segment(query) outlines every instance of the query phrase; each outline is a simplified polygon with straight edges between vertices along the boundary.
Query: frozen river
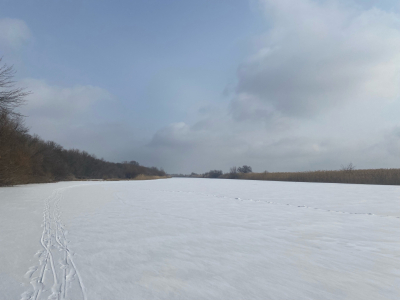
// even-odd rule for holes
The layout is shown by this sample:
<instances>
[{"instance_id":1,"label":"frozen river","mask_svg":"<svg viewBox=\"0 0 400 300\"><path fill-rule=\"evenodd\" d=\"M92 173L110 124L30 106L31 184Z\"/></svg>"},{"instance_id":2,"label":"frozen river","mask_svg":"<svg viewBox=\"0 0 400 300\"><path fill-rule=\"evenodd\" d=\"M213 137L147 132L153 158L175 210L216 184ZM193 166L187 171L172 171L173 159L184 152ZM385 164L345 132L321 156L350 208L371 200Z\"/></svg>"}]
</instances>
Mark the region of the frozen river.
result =
<instances>
[{"instance_id":1,"label":"frozen river","mask_svg":"<svg viewBox=\"0 0 400 300\"><path fill-rule=\"evenodd\" d=\"M202 179L174 178L148 181L92 182L65 182L0 188L0 299L69 299L73 300L130 299L247 299L277 300L328 299L372 300L381 299L400 300L400 186L384 186Z\"/></svg>"}]
</instances>

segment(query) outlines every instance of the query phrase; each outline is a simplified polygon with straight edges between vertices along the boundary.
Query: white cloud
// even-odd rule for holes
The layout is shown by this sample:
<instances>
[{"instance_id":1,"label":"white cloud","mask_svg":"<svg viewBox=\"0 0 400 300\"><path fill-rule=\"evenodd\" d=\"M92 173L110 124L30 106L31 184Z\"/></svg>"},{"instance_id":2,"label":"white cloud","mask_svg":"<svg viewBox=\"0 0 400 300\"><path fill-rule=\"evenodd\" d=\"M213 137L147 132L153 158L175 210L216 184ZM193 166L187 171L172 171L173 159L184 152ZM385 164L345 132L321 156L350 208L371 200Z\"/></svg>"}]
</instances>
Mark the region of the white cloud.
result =
<instances>
[{"instance_id":1,"label":"white cloud","mask_svg":"<svg viewBox=\"0 0 400 300\"><path fill-rule=\"evenodd\" d=\"M99 87L89 85L83 86L64 87L49 85L44 80L32 79L25 79L20 82L20 85L25 87L27 91L32 92L26 97L27 101L26 104L22 109L22 113L33 118L42 118L51 119L59 121L64 120L70 120L91 110L95 104L99 102L112 100L113 96L107 91Z\"/></svg>"},{"instance_id":2,"label":"white cloud","mask_svg":"<svg viewBox=\"0 0 400 300\"><path fill-rule=\"evenodd\" d=\"M3 48L8 48L11 50L17 50L31 37L31 33L28 27L24 21L18 19L4 18L0 20L0 46Z\"/></svg>"},{"instance_id":3,"label":"white cloud","mask_svg":"<svg viewBox=\"0 0 400 300\"><path fill-rule=\"evenodd\" d=\"M25 122L32 134L37 134L42 138L46 140L53 140L67 148L76 147L80 149L92 152L102 156L112 153L112 148L116 145L128 147L124 141L130 140L127 136L127 128L122 125L118 120L108 118L104 118L99 114L103 109L107 109L111 106L115 104L115 99L108 91L99 87L88 85L84 86L80 85L69 87L64 87L52 85L43 80L33 79L20 80L19 85L25 87L27 91L32 92L26 98L26 104L20 108L20 112L26 116Z\"/></svg>"}]
</instances>

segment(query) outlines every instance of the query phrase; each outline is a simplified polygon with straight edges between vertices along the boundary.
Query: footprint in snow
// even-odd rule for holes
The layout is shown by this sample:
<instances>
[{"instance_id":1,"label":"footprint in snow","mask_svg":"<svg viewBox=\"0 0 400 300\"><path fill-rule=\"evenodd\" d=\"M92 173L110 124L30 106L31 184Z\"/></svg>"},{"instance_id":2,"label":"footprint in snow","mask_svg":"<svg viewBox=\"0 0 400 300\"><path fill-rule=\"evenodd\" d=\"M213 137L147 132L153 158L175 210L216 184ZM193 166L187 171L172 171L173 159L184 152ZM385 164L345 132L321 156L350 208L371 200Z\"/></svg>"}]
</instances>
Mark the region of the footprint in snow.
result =
<instances>
[{"instance_id":1,"label":"footprint in snow","mask_svg":"<svg viewBox=\"0 0 400 300\"><path fill-rule=\"evenodd\" d=\"M24 276L26 278L31 278L34 273L35 273L38 268L37 266L33 266L29 268L29 269Z\"/></svg>"}]
</instances>

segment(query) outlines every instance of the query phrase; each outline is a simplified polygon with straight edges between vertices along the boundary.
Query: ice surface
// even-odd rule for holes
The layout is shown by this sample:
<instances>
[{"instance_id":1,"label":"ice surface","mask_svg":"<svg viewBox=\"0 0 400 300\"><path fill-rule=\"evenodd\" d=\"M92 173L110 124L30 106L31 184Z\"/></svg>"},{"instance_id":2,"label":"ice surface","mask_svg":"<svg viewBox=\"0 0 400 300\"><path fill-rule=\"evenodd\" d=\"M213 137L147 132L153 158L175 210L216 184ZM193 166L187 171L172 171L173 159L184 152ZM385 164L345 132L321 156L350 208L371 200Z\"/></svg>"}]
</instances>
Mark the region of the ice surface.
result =
<instances>
[{"instance_id":1,"label":"ice surface","mask_svg":"<svg viewBox=\"0 0 400 300\"><path fill-rule=\"evenodd\" d=\"M57 299L369 299L400 299L400 186L385 186L200 179L175 178L149 181L107 182L71 182L31 185L0 189L0 299L18 299L24 293L26 299L45 299L52 295ZM47 253L53 254L54 272L50 263ZM44 265L43 281L37 280ZM41 246L41 237L46 247ZM40 227L43 222L49 226Z\"/></svg>"}]
</instances>

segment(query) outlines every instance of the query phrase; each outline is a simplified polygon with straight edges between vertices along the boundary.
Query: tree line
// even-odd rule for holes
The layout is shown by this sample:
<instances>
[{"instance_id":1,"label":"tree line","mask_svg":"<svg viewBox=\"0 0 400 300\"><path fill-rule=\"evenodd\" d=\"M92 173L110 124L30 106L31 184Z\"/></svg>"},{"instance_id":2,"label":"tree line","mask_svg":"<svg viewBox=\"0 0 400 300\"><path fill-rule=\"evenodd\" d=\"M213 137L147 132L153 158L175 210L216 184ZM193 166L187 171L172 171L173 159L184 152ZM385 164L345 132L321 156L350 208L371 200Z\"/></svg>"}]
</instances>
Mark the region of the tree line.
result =
<instances>
[{"instance_id":1,"label":"tree line","mask_svg":"<svg viewBox=\"0 0 400 300\"><path fill-rule=\"evenodd\" d=\"M126 179L131 179L141 174L153 176L166 176L162 169L145 167L134 161L119 163L108 162L86 152L75 149L68 150L53 141L44 141L38 136L30 134L24 123L24 116L17 112L18 107L24 104L27 93L22 89L16 88L13 79L15 72L13 67L2 64L0 59L0 180L0 186L38 182L48 182L64 180L85 179L107 179L111 178Z\"/></svg>"},{"instance_id":2,"label":"tree line","mask_svg":"<svg viewBox=\"0 0 400 300\"><path fill-rule=\"evenodd\" d=\"M397 185L400 185L400 169L363 169L357 170L355 165L352 163L347 164L349 165L341 166L340 170L325 170L298 172L271 172L265 171L260 173L252 172L252 167L245 165L241 167L232 167L229 172L223 174L222 170L211 170L203 174L192 173L189 175L174 175L180 177L211 178L232 179L255 180L280 181L305 182L338 183L361 184Z\"/></svg>"},{"instance_id":3,"label":"tree line","mask_svg":"<svg viewBox=\"0 0 400 300\"><path fill-rule=\"evenodd\" d=\"M237 167L235 166L231 168L229 173L225 173L224 174L222 170L211 170L207 172L202 174L198 174L193 172L189 175L179 174L171 174L172 177L184 177L205 178L221 178L238 179L244 174L252 173L252 167L247 165L243 165L242 167Z\"/></svg>"}]
</instances>

